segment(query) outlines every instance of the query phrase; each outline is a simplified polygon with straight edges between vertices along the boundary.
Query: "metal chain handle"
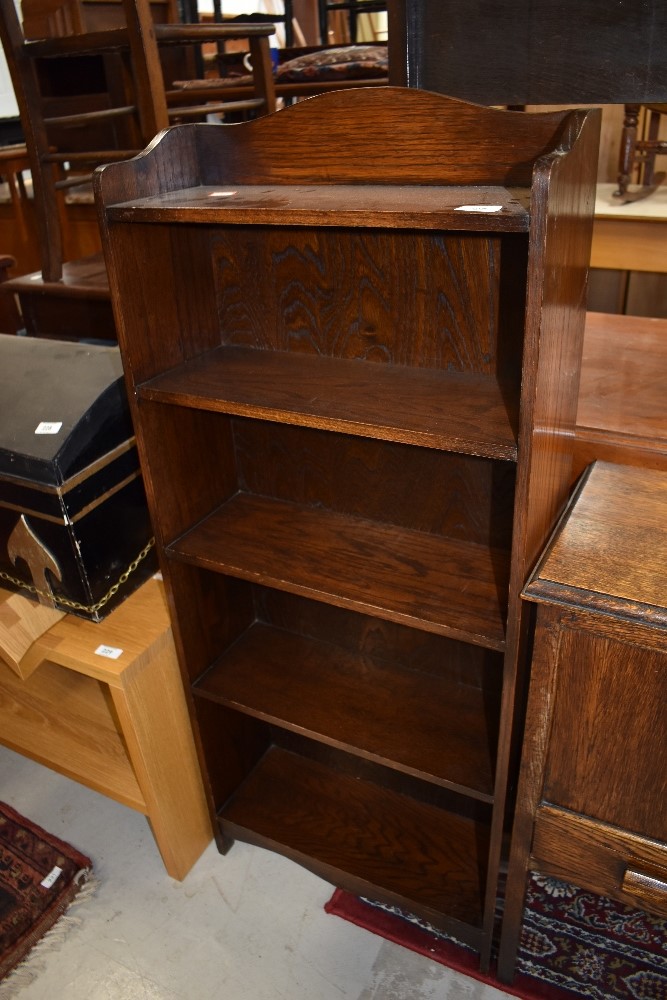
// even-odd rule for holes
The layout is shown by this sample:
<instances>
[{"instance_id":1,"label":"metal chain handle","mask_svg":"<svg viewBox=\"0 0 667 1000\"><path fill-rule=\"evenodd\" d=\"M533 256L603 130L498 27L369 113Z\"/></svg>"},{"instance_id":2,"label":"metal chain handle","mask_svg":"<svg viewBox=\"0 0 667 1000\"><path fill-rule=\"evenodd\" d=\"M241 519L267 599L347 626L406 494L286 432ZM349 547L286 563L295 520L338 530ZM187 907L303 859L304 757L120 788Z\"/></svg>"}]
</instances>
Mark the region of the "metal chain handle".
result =
<instances>
[{"instance_id":1,"label":"metal chain handle","mask_svg":"<svg viewBox=\"0 0 667 1000\"><path fill-rule=\"evenodd\" d=\"M146 557L155 544L155 539L151 538L138 555L121 575L118 580L101 599L92 605L85 605L65 597L56 596L51 593L44 592L36 587L10 575L0 569L0 579L10 583L37 596L45 598L65 607L89 613L95 613L105 606L109 601L127 581L129 577Z\"/></svg>"}]
</instances>

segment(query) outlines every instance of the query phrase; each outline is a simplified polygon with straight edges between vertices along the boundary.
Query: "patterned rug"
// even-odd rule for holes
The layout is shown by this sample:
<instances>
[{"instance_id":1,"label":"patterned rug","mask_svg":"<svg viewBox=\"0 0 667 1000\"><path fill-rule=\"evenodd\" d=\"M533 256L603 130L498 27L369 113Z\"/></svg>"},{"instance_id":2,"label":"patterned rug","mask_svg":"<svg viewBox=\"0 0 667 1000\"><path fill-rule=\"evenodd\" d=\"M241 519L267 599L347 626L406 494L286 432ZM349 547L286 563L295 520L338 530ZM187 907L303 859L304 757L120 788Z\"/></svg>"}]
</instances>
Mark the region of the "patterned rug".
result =
<instances>
[{"instance_id":1,"label":"patterned rug","mask_svg":"<svg viewBox=\"0 0 667 1000\"><path fill-rule=\"evenodd\" d=\"M13 989L35 977L28 966L21 965L34 948L34 954L51 947L61 939L75 919L65 912L73 903L89 895L94 886L90 860L68 845L29 821L7 805L0 803L0 1000L13 994Z\"/></svg>"},{"instance_id":2,"label":"patterned rug","mask_svg":"<svg viewBox=\"0 0 667 1000\"><path fill-rule=\"evenodd\" d=\"M336 889L325 910L471 977L526 1000L562 1000L567 996L595 1000L667 1000L667 920L625 907L614 901L585 892L555 879L532 875L529 881L522 939L517 961L517 972L512 986L500 984L493 975L482 975L477 968L477 953L452 938L396 908L386 907Z\"/></svg>"}]
</instances>

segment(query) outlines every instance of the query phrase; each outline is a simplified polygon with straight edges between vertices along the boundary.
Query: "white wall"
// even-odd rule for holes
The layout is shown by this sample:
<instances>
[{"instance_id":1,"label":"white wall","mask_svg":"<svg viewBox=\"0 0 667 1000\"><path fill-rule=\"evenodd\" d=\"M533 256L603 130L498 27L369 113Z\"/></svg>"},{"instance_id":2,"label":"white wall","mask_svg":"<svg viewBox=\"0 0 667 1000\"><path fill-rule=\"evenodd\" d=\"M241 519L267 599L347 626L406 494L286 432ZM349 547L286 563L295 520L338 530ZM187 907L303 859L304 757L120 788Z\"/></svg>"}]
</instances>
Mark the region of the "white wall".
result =
<instances>
[{"instance_id":1,"label":"white wall","mask_svg":"<svg viewBox=\"0 0 667 1000\"><path fill-rule=\"evenodd\" d=\"M4 54L0 47L0 118L11 118L18 117L19 113L14 94Z\"/></svg>"},{"instance_id":2,"label":"white wall","mask_svg":"<svg viewBox=\"0 0 667 1000\"><path fill-rule=\"evenodd\" d=\"M0 118L13 118L18 117L19 113L4 54L0 45ZM20 13L20 0L15 0L17 9Z\"/></svg>"}]
</instances>

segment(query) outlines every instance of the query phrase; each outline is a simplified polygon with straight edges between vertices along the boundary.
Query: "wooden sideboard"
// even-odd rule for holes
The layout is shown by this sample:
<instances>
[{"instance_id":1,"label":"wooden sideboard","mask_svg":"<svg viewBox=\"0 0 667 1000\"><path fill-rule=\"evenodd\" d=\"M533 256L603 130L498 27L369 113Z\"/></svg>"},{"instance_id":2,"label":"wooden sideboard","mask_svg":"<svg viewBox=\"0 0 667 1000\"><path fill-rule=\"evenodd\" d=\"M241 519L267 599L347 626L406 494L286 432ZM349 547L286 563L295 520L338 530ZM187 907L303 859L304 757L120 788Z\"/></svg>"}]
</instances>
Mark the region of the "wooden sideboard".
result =
<instances>
[{"instance_id":1,"label":"wooden sideboard","mask_svg":"<svg viewBox=\"0 0 667 1000\"><path fill-rule=\"evenodd\" d=\"M24 657L16 655L16 645L40 606L0 589L0 631L4 632L5 657L0 647L0 743L147 815L168 874L177 879L183 878L213 838L161 582L151 578L99 624L64 614L27 646ZM30 606L24 613L22 602Z\"/></svg>"},{"instance_id":2,"label":"wooden sideboard","mask_svg":"<svg viewBox=\"0 0 667 1000\"><path fill-rule=\"evenodd\" d=\"M520 932L527 875L530 870L552 876L641 909L667 915L667 569L667 472L597 463L589 469L547 552L524 590L524 597L538 606L527 716L498 969L501 980L511 981Z\"/></svg>"}]
</instances>

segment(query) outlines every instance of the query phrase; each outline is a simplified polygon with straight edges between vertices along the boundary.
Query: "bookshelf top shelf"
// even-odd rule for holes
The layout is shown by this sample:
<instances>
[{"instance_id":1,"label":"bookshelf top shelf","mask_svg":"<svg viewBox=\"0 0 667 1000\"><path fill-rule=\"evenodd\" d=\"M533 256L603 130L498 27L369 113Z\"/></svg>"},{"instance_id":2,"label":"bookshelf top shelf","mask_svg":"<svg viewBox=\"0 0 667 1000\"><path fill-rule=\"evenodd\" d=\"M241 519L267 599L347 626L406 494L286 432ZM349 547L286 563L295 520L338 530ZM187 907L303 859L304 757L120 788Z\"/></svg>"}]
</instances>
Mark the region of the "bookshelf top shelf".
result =
<instances>
[{"instance_id":1,"label":"bookshelf top shelf","mask_svg":"<svg viewBox=\"0 0 667 1000\"><path fill-rule=\"evenodd\" d=\"M107 210L112 222L184 223L243 225L247 224L438 229L490 232L525 232L529 229L528 190L495 186L465 186L370 184L270 184L244 185L222 183L218 185L199 186L116 204Z\"/></svg>"}]
</instances>

